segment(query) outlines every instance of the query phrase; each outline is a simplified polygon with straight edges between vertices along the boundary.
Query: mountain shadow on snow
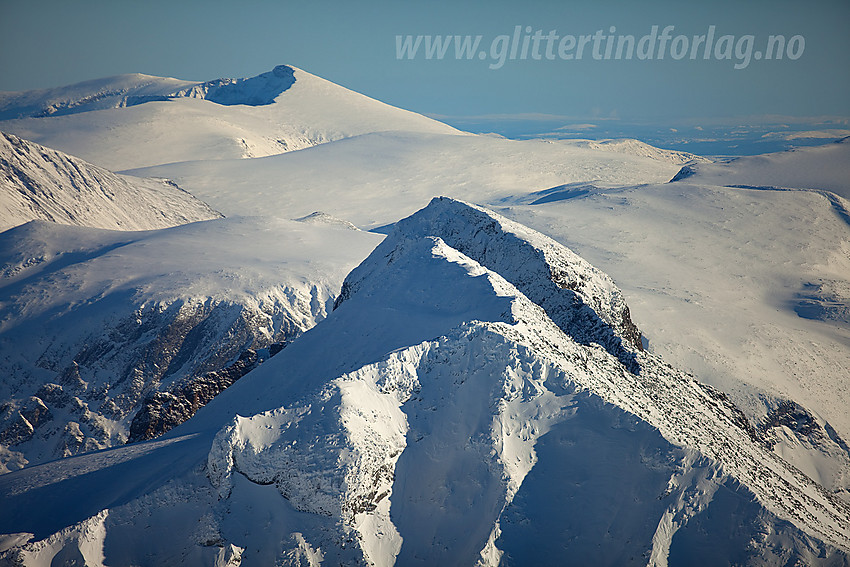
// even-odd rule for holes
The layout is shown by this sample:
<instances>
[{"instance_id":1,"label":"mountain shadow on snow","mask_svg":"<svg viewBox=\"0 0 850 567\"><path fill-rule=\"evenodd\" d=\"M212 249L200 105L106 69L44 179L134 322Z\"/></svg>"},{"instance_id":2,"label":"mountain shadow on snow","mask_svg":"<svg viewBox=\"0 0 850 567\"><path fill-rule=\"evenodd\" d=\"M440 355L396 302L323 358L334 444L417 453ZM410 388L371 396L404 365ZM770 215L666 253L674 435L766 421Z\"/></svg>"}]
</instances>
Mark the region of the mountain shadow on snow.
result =
<instances>
[{"instance_id":1,"label":"mountain shadow on snow","mask_svg":"<svg viewBox=\"0 0 850 567\"><path fill-rule=\"evenodd\" d=\"M0 93L0 120L68 115L97 110L135 106L151 102L161 102L181 98L198 98L226 106L237 105L260 106L272 104L279 95L289 89L295 82L294 69L286 65L279 65L272 70L250 78L223 78L198 83L141 75L123 75L100 80L89 81L70 86L66 89L49 89L16 93Z\"/></svg>"}]
</instances>

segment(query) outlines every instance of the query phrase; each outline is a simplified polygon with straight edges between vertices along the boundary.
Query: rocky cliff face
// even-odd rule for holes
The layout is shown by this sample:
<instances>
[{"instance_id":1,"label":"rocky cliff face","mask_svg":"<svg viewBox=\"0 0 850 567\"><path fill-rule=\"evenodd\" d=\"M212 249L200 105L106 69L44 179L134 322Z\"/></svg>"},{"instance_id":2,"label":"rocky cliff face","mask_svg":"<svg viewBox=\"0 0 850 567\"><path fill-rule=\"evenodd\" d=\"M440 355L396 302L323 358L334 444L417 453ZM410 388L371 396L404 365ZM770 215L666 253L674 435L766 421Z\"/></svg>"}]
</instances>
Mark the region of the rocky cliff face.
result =
<instances>
[{"instance_id":1,"label":"rocky cliff face","mask_svg":"<svg viewBox=\"0 0 850 567\"><path fill-rule=\"evenodd\" d=\"M201 406L259 364L258 349L267 359L269 350L289 341L305 330L280 303L272 314L256 310L254 306L219 302L191 302L149 305L118 321L115 325L82 336L80 342L52 344L42 351L35 366L15 376L17 394L4 404L0 419L0 441L7 449L25 456L30 462L72 455L127 442L155 438L188 418ZM34 376L44 376L49 381L40 386L31 382ZM21 396L31 389L33 394Z\"/></svg>"}]
</instances>

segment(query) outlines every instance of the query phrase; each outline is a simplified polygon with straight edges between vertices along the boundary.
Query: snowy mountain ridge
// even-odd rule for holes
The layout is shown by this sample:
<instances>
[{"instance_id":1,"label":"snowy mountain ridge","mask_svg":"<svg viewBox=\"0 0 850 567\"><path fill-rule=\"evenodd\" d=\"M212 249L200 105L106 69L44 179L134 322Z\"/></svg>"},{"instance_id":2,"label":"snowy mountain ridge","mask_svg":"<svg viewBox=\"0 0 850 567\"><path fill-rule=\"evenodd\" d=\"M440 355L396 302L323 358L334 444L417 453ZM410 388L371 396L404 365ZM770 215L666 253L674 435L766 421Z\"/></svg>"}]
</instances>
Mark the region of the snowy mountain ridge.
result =
<instances>
[{"instance_id":1,"label":"snowy mountain ridge","mask_svg":"<svg viewBox=\"0 0 850 567\"><path fill-rule=\"evenodd\" d=\"M396 245L394 234L426 234L436 237L482 265L507 278L527 297L542 307L563 331L581 344L599 343L634 371L638 370L634 362L634 352L643 350L640 332L631 320L624 298L611 279L571 251L548 237L483 208L448 198L435 198L422 213L405 218L395 225L395 232L380 245L375 254L391 255ZM369 262L364 262L346 278L335 307L356 289L360 280L371 277Z\"/></svg>"},{"instance_id":2,"label":"snowy mountain ridge","mask_svg":"<svg viewBox=\"0 0 850 567\"><path fill-rule=\"evenodd\" d=\"M220 79L204 82L195 82L139 75L124 75L43 91L0 93L0 130L79 157L99 166L118 171L192 160L238 159L279 154L367 133L397 130L462 135L456 129L418 114L385 104L291 66L279 65L272 70L247 79Z\"/></svg>"},{"instance_id":3,"label":"snowy mountain ridge","mask_svg":"<svg viewBox=\"0 0 850 567\"><path fill-rule=\"evenodd\" d=\"M583 564L847 564L850 464L845 411L847 206L826 188L846 186L846 146L712 164L629 140L596 143L504 140L470 136L292 68L294 82L270 104L240 104L265 97L264 78L194 82L129 76L100 82L150 87L121 103L121 93L93 85L66 94L51 116L3 121L1 127L116 170L155 165L134 173L170 178L231 217L145 233L99 231L34 222L0 234L0 400L0 463L9 470L94 448L113 448L0 475L0 563L175 564L544 564L554 557ZM573 248L614 277L629 297L630 310L612 279L557 242L487 210L488 206ZM685 182L666 183L685 160L697 174ZM437 193L483 204L436 198L426 209L397 223ZM396 224L369 258L382 236L353 230ZM698 380L663 363L657 353L696 373Z\"/></svg>"},{"instance_id":4,"label":"snowy mountain ridge","mask_svg":"<svg viewBox=\"0 0 850 567\"><path fill-rule=\"evenodd\" d=\"M0 327L0 366L2 370L0 424L0 470L4 471L77 453L159 435L191 416L196 408L327 315L345 272L369 251L381 236L289 221L233 218L197 223L151 232L106 231L35 221L2 233Z\"/></svg>"},{"instance_id":5,"label":"snowy mountain ridge","mask_svg":"<svg viewBox=\"0 0 850 567\"><path fill-rule=\"evenodd\" d=\"M281 64L272 70L249 79L231 79L225 78L199 83L139 74L130 74L84 82L60 88L14 93L0 93L0 120L57 116L114 108L133 106L150 102L160 102L180 98L198 98L224 105L242 105L257 106L271 104L278 95L290 87L295 81L293 68Z\"/></svg>"},{"instance_id":6,"label":"snowy mountain ridge","mask_svg":"<svg viewBox=\"0 0 850 567\"><path fill-rule=\"evenodd\" d=\"M0 532L38 534L32 543L18 535L2 558L36 565L61 553L81 553L93 564L126 563L155 564L173 556L194 557L202 564L227 556L243 565L284 564L535 564L554 556L575 564L781 563L822 561L845 566L850 545L849 507L772 452L726 397L645 352L634 350L641 371L635 374L602 346L576 342L510 281L427 231L456 236L457 246L476 251L475 235L482 224L505 229L502 243L530 238L499 263L494 249L483 255L495 266L535 266L545 238L475 206L440 198L396 228L350 277L347 296L326 319L219 395L160 440L17 471L0 477L0 493L17 520L0 519ZM49 494L59 506L72 506L73 495L60 493L65 482L84 482L99 477L105 489L83 503L84 517L45 532L46 522L30 502ZM156 471L182 446L181 465L155 482L144 470ZM592 282L601 276L573 264L573 276ZM145 523L145 539L157 538L157 549L140 546L138 525ZM109 467L122 459L147 463L144 468ZM571 299L575 292L564 287L558 293ZM550 282L552 269L538 274Z\"/></svg>"},{"instance_id":7,"label":"snowy mountain ridge","mask_svg":"<svg viewBox=\"0 0 850 567\"><path fill-rule=\"evenodd\" d=\"M394 350L387 358L350 372L283 408L238 418L219 432L207 462L210 479L224 498L230 493L235 472L258 484L273 484L297 510L338 519L362 550L365 561L376 564L451 557L461 563L490 563L503 557L498 544L505 531L499 524L537 460L534 447L542 436L570 418L594 397L637 416L675 446L689 449L679 454L682 470L672 475L666 496L680 501L661 516L648 557L650 564L664 564L678 528L709 507L717 489L741 481L770 510L846 549L848 542L847 506L770 452L740 412L718 392L669 367L651 355L640 353L641 373L636 376L601 348L582 346L566 338L541 307L531 302L515 286L439 239L411 228L443 219L460 225L483 211L455 201L440 199L404 222L347 279L348 291L333 313L354 322L349 301L376 319L381 308L408 323L419 320L430 326L436 313L444 321L466 321L439 339ZM490 529L483 520L472 527L457 503L440 499L439 494L456 491L467 475L481 479L475 457L498 462L492 481L502 488L488 488ZM423 529L437 518L447 526L432 525L434 540L405 533L403 527ZM767 538L754 554L782 553L783 545ZM409 451L419 455L424 450L438 461L421 460L400 470ZM303 536L325 552L331 544L321 533ZM418 507L439 506L440 511L420 512L406 505L413 491ZM393 520L393 505L421 518ZM689 494L689 482L706 483L697 496ZM465 525L464 535L479 546L462 543L455 531ZM226 396L201 411L209 415ZM507 254L521 266L529 258ZM399 482L403 488L401 504L396 504ZM418 445L434 444L434 454ZM359 329L366 336L375 323ZM507 222L490 212L490 220ZM466 273L460 282L451 274ZM445 557L437 549L452 550ZM452 226L437 232L453 233Z\"/></svg>"},{"instance_id":8,"label":"snowy mountain ridge","mask_svg":"<svg viewBox=\"0 0 850 567\"><path fill-rule=\"evenodd\" d=\"M0 231L37 219L96 228L124 230L150 230L223 216L171 182L119 175L58 151L53 150L0 131Z\"/></svg>"}]
</instances>

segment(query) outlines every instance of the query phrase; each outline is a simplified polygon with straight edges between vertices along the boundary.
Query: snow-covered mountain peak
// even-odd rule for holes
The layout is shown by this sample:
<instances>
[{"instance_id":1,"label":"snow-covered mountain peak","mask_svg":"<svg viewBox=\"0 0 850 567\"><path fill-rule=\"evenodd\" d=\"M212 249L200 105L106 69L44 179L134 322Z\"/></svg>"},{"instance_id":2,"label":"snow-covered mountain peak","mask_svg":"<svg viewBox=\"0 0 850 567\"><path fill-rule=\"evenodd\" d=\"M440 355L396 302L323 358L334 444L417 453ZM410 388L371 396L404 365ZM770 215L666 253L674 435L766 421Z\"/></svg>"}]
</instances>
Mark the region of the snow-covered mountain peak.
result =
<instances>
[{"instance_id":1,"label":"snow-covered mountain peak","mask_svg":"<svg viewBox=\"0 0 850 567\"><path fill-rule=\"evenodd\" d=\"M585 280L586 309L610 309L615 288L601 275L536 233L479 207L439 198L397 227L347 279L347 296L328 317L233 384L159 441L17 471L0 477L0 503L16 520L0 517L0 533L17 534L6 557L30 565L40 553L51 558L64 548L79 549L92 521L111 543L97 563L168 563L167 557L211 557L220 549L238 550L243 565L294 564L305 554L323 558L323 564L540 564L559 556L583 564L700 564L708 548L710 563L810 563L822 557L846 565L850 539L847 506L774 453L725 395L670 367L649 353L631 350L641 370L629 373L621 358L594 343L582 344L563 332L549 314L575 304L560 299L551 275L553 265ZM48 522L33 503L47 499L70 514ZM140 547L140 532L159 541L154 557ZM369 233L325 229L344 240ZM563 316L577 335L587 321ZM39 534L40 542L26 543L21 533ZM68 479L44 486L43 477ZM74 501L80 493L92 494L84 503ZM611 292L597 302L597 289ZM172 463L176 451L182 451L177 468ZM21 407L29 416L41 407Z\"/></svg>"},{"instance_id":2,"label":"snow-covered mountain peak","mask_svg":"<svg viewBox=\"0 0 850 567\"><path fill-rule=\"evenodd\" d=\"M57 223L120 230L150 230L223 216L168 180L123 176L86 162L80 159L20 138L12 134L0 132L0 231L36 219L49 220Z\"/></svg>"},{"instance_id":3,"label":"snow-covered mountain peak","mask_svg":"<svg viewBox=\"0 0 850 567\"><path fill-rule=\"evenodd\" d=\"M454 199L439 196L419 212L398 222L390 234L365 262L351 273L344 284L336 304L342 302L362 285L362 281L375 270L378 263L392 262L401 241L414 237L434 236L508 280L532 301L543 308L556 324L577 342L584 344L597 343L616 356L629 368L636 371L634 352L643 351L640 332L631 320L623 295L610 278L567 248L546 236L486 209Z\"/></svg>"},{"instance_id":4,"label":"snow-covered mountain peak","mask_svg":"<svg viewBox=\"0 0 850 567\"><path fill-rule=\"evenodd\" d=\"M279 65L272 70L247 79L218 79L202 82L135 75L124 75L53 89L0 94L0 129L63 151L116 171L194 160L238 159L273 155L372 132L399 131L460 134L456 129L421 115L388 105L291 66Z\"/></svg>"},{"instance_id":5,"label":"snow-covered mountain peak","mask_svg":"<svg viewBox=\"0 0 850 567\"><path fill-rule=\"evenodd\" d=\"M57 116L114 108L128 107L155 101L165 101L180 98L200 98L223 105L246 105L255 106L271 104L275 98L295 83L294 68L281 64L272 70L251 78L223 78L199 83L140 74L129 74L82 82L65 87L23 92L0 93L0 120Z\"/></svg>"},{"instance_id":6,"label":"snow-covered mountain peak","mask_svg":"<svg viewBox=\"0 0 850 567\"><path fill-rule=\"evenodd\" d=\"M233 79L223 78L198 84L190 88L181 90L167 96L171 98L187 97L204 99L222 105L240 105L259 106L272 104L279 95L291 87L295 82L294 69L286 65L278 65L271 71L263 73L255 77L242 79Z\"/></svg>"},{"instance_id":7,"label":"snow-covered mountain peak","mask_svg":"<svg viewBox=\"0 0 850 567\"><path fill-rule=\"evenodd\" d=\"M304 534L311 544L331 553L331 562L352 553L374 564L406 564L418 556L436 562L453 556L463 564L497 564L502 553L524 558L529 533L517 525L564 521L571 513L560 507L540 515L541 501L528 502L528 489L550 494L553 479L535 475L535 467L554 467L551 451L562 468L577 459L589 462L590 476L609 474L598 469L637 443L643 448L629 468L667 477L651 480L653 488L633 486L635 492L658 491L662 495L638 505L647 516L663 516L641 547L655 566L676 550L674 534L691 520L714 534L720 524L710 527L698 515L730 495L783 535L754 544L753 556L774 554L788 544L802 557L809 552L787 542L800 534L771 518L773 513L844 549L850 529L842 519L847 507L774 455L726 397L645 353L635 352L641 374L627 373L624 363L596 345L580 345L561 331L544 309L503 276L429 232L457 237L469 222L469 232L506 247L522 232L524 245L511 248L520 267L531 270L534 262L522 257L524 247L540 244L540 236L518 225L501 225L498 215L459 201L439 199L405 221L347 278L343 297L331 316L272 361L223 394L175 433L189 434L222 424L207 458L207 472L222 499L238 498L240 478L262 485L272 484L297 511L331 519L355 551L328 538L326 529ZM624 432L623 445L598 452L582 435L598 439L597 422ZM546 434L565 435L572 441L554 450ZM490 229L480 226L483 217L490 219Z\"/></svg>"},{"instance_id":8,"label":"snow-covered mountain peak","mask_svg":"<svg viewBox=\"0 0 850 567\"><path fill-rule=\"evenodd\" d=\"M385 255L386 248L377 250L355 270L343 285L342 299L337 301L335 307L339 307L355 293L359 300L377 304L386 309L410 310L421 313L431 319L440 319L444 329L468 321L497 321L514 324L518 322L515 303L519 301L530 303L515 287L500 275L488 269L435 236L421 236L409 235L393 239L391 250Z\"/></svg>"}]
</instances>

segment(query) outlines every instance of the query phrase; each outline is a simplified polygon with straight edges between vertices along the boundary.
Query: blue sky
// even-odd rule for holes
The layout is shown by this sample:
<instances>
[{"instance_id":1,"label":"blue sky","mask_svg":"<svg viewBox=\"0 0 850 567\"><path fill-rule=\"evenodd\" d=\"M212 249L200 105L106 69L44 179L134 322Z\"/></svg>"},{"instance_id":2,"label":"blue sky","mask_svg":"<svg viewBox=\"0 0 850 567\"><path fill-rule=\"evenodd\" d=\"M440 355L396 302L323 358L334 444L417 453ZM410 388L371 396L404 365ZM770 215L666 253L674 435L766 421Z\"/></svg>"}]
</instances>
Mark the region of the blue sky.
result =
<instances>
[{"instance_id":1,"label":"blue sky","mask_svg":"<svg viewBox=\"0 0 850 567\"><path fill-rule=\"evenodd\" d=\"M424 113L456 116L531 113L662 122L761 115L850 117L850 1L766 1L693 3L657 1L499 2L349 2L187 1L179 2L78 0L74 1L0 0L0 90L9 91L55 86L121 73L138 72L196 80L254 75L286 62L388 103ZM797 60L756 60L751 55L746 68L734 69L744 61L732 52L732 60L686 56L674 61L668 45L665 59L598 60L592 57L592 42L581 60L546 59L507 60L501 68L492 70L491 43L500 35L512 36L516 26L558 35L630 35L637 41L655 26L673 26L670 36L682 35L690 41L714 26L716 37L732 35L736 43L745 35L755 35L751 54L762 49L769 35L802 36L806 46ZM487 59L456 60L452 51L442 60L424 58L424 48L415 59L396 59L396 35L479 35Z\"/></svg>"}]
</instances>

